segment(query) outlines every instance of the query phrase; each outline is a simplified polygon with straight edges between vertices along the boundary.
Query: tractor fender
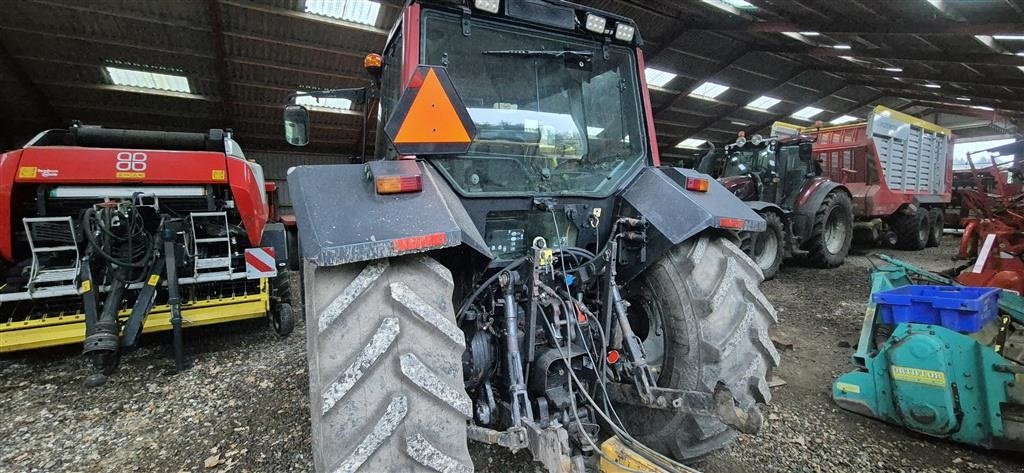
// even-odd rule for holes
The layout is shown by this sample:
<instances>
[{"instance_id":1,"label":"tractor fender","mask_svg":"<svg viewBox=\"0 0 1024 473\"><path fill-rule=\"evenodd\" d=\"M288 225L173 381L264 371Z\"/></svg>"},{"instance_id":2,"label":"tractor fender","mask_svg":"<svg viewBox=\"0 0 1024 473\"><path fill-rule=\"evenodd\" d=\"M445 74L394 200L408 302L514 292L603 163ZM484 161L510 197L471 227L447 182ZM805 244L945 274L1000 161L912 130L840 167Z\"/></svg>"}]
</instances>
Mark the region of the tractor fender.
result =
<instances>
[{"instance_id":1,"label":"tractor fender","mask_svg":"<svg viewBox=\"0 0 1024 473\"><path fill-rule=\"evenodd\" d=\"M833 192L843 192L852 199L852 194L846 186L824 178L816 178L805 186L797 200L797 205L792 213L793 225L795 234L800 236L802 241L806 240L812 227L816 213L827 195Z\"/></svg>"},{"instance_id":2,"label":"tractor fender","mask_svg":"<svg viewBox=\"0 0 1024 473\"><path fill-rule=\"evenodd\" d=\"M668 167L652 168L644 170L622 195L625 202L631 206L674 246L709 228L733 229L747 231L763 231L767 224L747 205L710 176L691 169ZM690 191L685 188L687 178L703 178L709 181L707 192ZM731 228L724 224L723 219L743 220L743 228Z\"/></svg>"},{"instance_id":3,"label":"tractor fender","mask_svg":"<svg viewBox=\"0 0 1024 473\"><path fill-rule=\"evenodd\" d=\"M760 214L766 211L772 211L777 213L781 216L785 216L787 212L779 206L773 203L764 201L747 201L746 203L751 209Z\"/></svg>"},{"instance_id":4,"label":"tractor fender","mask_svg":"<svg viewBox=\"0 0 1024 473\"><path fill-rule=\"evenodd\" d=\"M624 266L619 269L620 282L625 282L636 276L649 264L656 261L673 247L706 231L714 230L726 233L736 230L760 232L765 230L767 224L758 214L721 184L709 176L691 169L668 167L652 167L643 170L621 195L625 213L644 217L647 223L646 264ZM709 183L707 192L686 190L686 178L707 179ZM742 228L737 228L732 224L742 222Z\"/></svg>"},{"instance_id":5,"label":"tractor fender","mask_svg":"<svg viewBox=\"0 0 1024 473\"><path fill-rule=\"evenodd\" d=\"M482 237L459 200L443 179L429 165L411 160L390 160L359 164L301 166L288 169L288 185L296 217L303 260L319 266L331 266L465 245L488 259L493 258ZM381 195L376 192L374 177L385 175L407 177L420 176L422 191Z\"/></svg>"}]
</instances>

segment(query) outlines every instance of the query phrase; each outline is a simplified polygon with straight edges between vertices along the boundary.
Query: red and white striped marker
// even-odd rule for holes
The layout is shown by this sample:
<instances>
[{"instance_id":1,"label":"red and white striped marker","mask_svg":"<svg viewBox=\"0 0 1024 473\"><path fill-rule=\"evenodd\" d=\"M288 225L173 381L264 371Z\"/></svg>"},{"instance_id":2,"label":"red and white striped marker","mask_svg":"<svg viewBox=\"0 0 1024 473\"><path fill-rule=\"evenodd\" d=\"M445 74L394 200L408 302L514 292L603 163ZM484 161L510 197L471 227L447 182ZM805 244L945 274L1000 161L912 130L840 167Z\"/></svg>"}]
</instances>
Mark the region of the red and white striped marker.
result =
<instances>
[{"instance_id":1,"label":"red and white striped marker","mask_svg":"<svg viewBox=\"0 0 1024 473\"><path fill-rule=\"evenodd\" d=\"M273 247L261 247L259 248L250 248L245 250L246 275L247 279L254 279L276 277L278 272L276 265L276 254Z\"/></svg>"}]
</instances>

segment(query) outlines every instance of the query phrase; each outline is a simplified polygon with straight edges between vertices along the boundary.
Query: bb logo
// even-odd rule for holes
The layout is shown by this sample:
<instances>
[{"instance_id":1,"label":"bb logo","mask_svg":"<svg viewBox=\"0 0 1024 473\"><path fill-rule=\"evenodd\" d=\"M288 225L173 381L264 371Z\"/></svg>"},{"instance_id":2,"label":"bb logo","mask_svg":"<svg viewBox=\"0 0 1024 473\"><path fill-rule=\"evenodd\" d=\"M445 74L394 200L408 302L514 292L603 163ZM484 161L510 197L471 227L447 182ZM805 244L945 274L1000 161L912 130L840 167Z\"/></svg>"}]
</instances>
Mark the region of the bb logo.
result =
<instances>
[{"instance_id":1,"label":"bb logo","mask_svg":"<svg viewBox=\"0 0 1024 473\"><path fill-rule=\"evenodd\" d=\"M117 155L115 167L118 172L142 172L146 171L148 157L146 153L136 152L121 152Z\"/></svg>"}]
</instances>

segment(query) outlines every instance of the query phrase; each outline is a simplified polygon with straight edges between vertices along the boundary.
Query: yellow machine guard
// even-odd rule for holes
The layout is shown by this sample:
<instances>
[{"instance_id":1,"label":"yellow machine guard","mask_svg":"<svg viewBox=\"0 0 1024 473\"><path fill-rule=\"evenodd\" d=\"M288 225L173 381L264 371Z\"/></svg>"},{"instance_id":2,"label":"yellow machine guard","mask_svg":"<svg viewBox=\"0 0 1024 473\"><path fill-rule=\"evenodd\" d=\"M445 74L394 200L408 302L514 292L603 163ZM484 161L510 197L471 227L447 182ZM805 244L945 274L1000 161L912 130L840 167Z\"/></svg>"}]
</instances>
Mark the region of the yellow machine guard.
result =
<instances>
[{"instance_id":1,"label":"yellow machine guard","mask_svg":"<svg viewBox=\"0 0 1024 473\"><path fill-rule=\"evenodd\" d=\"M49 316L38 319L0 323L0 353L3 353L83 342L85 335L85 315L75 314ZM265 278L260 281L260 293L234 297L202 300L182 305L183 326L188 327L221 323L263 317L269 309L269 284ZM166 304L153 306L143 328L143 333L149 333L170 330L170 307ZM131 309L119 312L119 319L124 320L130 315Z\"/></svg>"},{"instance_id":2,"label":"yellow machine guard","mask_svg":"<svg viewBox=\"0 0 1024 473\"><path fill-rule=\"evenodd\" d=\"M618 436L613 436L601 444L602 454L599 465L599 473L700 473L695 469L677 463L670 469L661 467L644 457L641 453L624 444Z\"/></svg>"}]
</instances>

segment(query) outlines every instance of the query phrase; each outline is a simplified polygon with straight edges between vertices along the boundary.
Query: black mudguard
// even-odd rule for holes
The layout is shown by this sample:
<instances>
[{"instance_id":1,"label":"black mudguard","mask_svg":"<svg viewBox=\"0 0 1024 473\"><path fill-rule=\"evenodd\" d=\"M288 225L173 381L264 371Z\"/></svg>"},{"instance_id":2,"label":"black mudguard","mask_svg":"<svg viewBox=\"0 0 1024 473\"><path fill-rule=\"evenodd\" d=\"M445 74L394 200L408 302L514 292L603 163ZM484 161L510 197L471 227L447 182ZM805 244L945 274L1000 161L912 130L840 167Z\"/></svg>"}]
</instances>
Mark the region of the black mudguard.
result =
<instances>
[{"instance_id":1,"label":"black mudguard","mask_svg":"<svg viewBox=\"0 0 1024 473\"><path fill-rule=\"evenodd\" d=\"M786 211L774 203L762 201L747 201L746 203L751 209L760 214L761 213L768 210L774 211L782 215L786 215L788 211Z\"/></svg>"},{"instance_id":2,"label":"black mudguard","mask_svg":"<svg viewBox=\"0 0 1024 473\"><path fill-rule=\"evenodd\" d=\"M803 205L796 209L791 214L793 232L800 237L801 244L805 243L810 236L814 223L815 216L826 196L834 191L843 192L852 198L852 195L848 188L836 182L830 180L826 180L814 190L812 195Z\"/></svg>"},{"instance_id":3,"label":"black mudguard","mask_svg":"<svg viewBox=\"0 0 1024 473\"><path fill-rule=\"evenodd\" d=\"M664 167L645 169L621 196L625 211L645 217L649 224L645 260L638 265L632 265L621 268L619 272L621 283L631 279L673 247L709 229L734 230L722 225L722 219L738 219L744 222L743 231L760 232L766 230L766 222L753 210L710 176L691 169ZM698 192L685 190L686 178L701 178L710 180L708 192Z\"/></svg>"},{"instance_id":4,"label":"black mudguard","mask_svg":"<svg viewBox=\"0 0 1024 473\"><path fill-rule=\"evenodd\" d=\"M457 197L445 182L428 165L407 161L379 161L372 163L382 166L414 166L420 171L423 191L401 194L377 195L367 164L299 166L289 170L288 183L298 226L303 259L318 266L332 266L457 246L464 244L490 259L491 253Z\"/></svg>"},{"instance_id":5,"label":"black mudguard","mask_svg":"<svg viewBox=\"0 0 1024 473\"><path fill-rule=\"evenodd\" d=\"M291 258L297 257L294 255L290 255L287 243L287 235L285 227L282 223L269 223L265 226L259 246L264 247L272 247L275 251L275 260L278 265L287 265Z\"/></svg>"}]
</instances>

